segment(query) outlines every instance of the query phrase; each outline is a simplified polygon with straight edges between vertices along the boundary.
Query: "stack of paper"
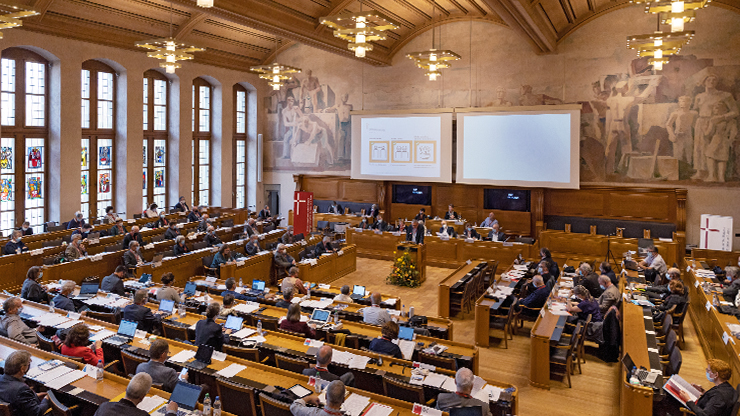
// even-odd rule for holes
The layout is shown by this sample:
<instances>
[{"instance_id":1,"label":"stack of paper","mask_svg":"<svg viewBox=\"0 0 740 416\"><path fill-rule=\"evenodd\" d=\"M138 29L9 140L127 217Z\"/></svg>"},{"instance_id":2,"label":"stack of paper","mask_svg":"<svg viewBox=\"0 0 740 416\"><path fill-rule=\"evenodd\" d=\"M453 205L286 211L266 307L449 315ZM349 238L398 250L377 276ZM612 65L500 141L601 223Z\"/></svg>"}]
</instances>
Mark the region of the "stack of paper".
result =
<instances>
[{"instance_id":1,"label":"stack of paper","mask_svg":"<svg viewBox=\"0 0 740 416\"><path fill-rule=\"evenodd\" d=\"M377 403L372 403L368 409L364 414L364 416L388 416L392 413L394 409L390 406L384 405Z\"/></svg>"},{"instance_id":2,"label":"stack of paper","mask_svg":"<svg viewBox=\"0 0 740 416\"><path fill-rule=\"evenodd\" d=\"M61 329L65 329L70 328L75 325L82 322L81 320L77 320L71 319L64 322L55 326L56 328Z\"/></svg>"},{"instance_id":3,"label":"stack of paper","mask_svg":"<svg viewBox=\"0 0 740 416\"><path fill-rule=\"evenodd\" d=\"M48 371L42 373L34 378L38 382L44 384L48 383L53 380L64 375L73 371L72 369L63 365L63 366L56 367Z\"/></svg>"},{"instance_id":4,"label":"stack of paper","mask_svg":"<svg viewBox=\"0 0 740 416\"><path fill-rule=\"evenodd\" d=\"M68 372L63 375L52 380L44 384L47 388L57 390L80 379L85 376L85 372L78 370L75 370Z\"/></svg>"},{"instance_id":5,"label":"stack of paper","mask_svg":"<svg viewBox=\"0 0 740 416\"><path fill-rule=\"evenodd\" d=\"M370 359L370 357L358 355L354 355L348 364L350 369L364 369L367 365Z\"/></svg>"},{"instance_id":6,"label":"stack of paper","mask_svg":"<svg viewBox=\"0 0 740 416\"><path fill-rule=\"evenodd\" d=\"M168 359L170 360L169 361L181 363L183 363L194 357L196 353L196 351L188 350L183 350Z\"/></svg>"},{"instance_id":7,"label":"stack of paper","mask_svg":"<svg viewBox=\"0 0 740 416\"><path fill-rule=\"evenodd\" d=\"M351 416L359 416L362 412L368 405L370 402L370 398L366 396L362 396L356 393L352 393L343 403L341 409L343 411Z\"/></svg>"},{"instance_id":8,"label":"stack of paper","mask_svg":"<svg viewBox=\"0 0 740 416\"><path fill-rule=\"evenodd\" d=\"M334 350L332 356L332 362L339 364L348 365L354 355L353 353L339 350Z\"/></svg>"},{"instance_id":9,"label":"stack of paper","mask_svg":"<svg viewBox=\"0 0 740 416\"><path fill-rule=\"evenodd\" d=\"M240 339L246 338L256 333L256 330L248 328L244 328L231 335L232 336L238 338L242 338Z\"/></svg>"},{"instance_id":10,"label":"stack of paper","mask_svg":"<svg viewBox=\"0 0 740 416\"><path fill-rule=\"evenodd\" d=\"M450 392L456 392L457 388L455 380L453 377L446 377L445 381L444 382L441 387L441 388Z\"/></svg>"},{"instance_id":11,"label":"stack of paper","mask_svg":"<svg viewBox=\"0 0 740 416\"><path fill-rule=\"evenodd\" d=\"M414 350L416 344L412 341L401 339L394 339L392 342L398 345L400 349L405 360L411 360Z\"/></svg>"},{"instance_id":12,"label":"stack of paper","mask_svg":"<svg viewBox=\"0 0 740 416\"><path fill-rule=\"evenodd\" d=\"M493 401L493 402L498 401L500 394L503 390L501 388L489 385L485 385L484 387L476 392L472 396L475 398L484 402Z\"/></svg>"},{"instance_id":13,"label":"stack of paper","mask_svg":"<svg viewBox=\"0 0 740 416\"><path fill-rule=\"evenodd\" d=\"M237 374L248 367L238 364L232 364L227 367L221 370L216 373L217 375L222 377L229 378L233 377Z\"/></svg>"},{"instance_id":14,"label":"stack of paper","mask_svg":"<svg viewBox=\"0 0 740 416\"><path fill-rule=\"evenodd\" d=\"M434 373L430 373L425 377L423 385L433 386L431 387L441 388L444 383L448 377L440 374Z\"/></svg>"},{"instance_id":15,"label":"stack of paper","mask_svg":"<svg viewBox=\"0 0 740 416\"><path fill-rule=\"evenodd\" d=\"M90 337L90 341L94 342L96 341L105 339L114 335L115 335L115 333L109 330L103 329L94 335Z\"/></svg>"},{"instance_id":16,"label":"stack of paper","mask_svg":"<svg viewBox=\"0 0 740 416\"><path fill-rule=\"evenodd\" d=\"M146 411L147 413L151 413L155 410L167 403L167 400L157 395L152 395L154 396L145 397L137 406L138 409Z\"/></svg>"}]
</instances>

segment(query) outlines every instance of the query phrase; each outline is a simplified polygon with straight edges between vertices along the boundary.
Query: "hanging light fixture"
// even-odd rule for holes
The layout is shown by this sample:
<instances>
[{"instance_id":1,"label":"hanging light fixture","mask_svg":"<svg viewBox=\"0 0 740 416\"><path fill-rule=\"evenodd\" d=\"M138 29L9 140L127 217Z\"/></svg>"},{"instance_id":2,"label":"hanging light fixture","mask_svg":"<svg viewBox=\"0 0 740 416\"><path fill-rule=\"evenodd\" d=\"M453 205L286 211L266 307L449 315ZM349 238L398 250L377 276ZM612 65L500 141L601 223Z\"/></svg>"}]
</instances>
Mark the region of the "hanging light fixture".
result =
<instances>
[{"instance_id":1,"label":"hanging light fixture","mask_svg":"<svg viewBox=\"0 0 740 416\"><path fill-rule=\"evenodd\" d=\"M359 13L350 13L346 12L333 16L329 16L320 18L320 23L328 26L334 30L334 36L349 41L348 48L355 52L355 56L361 58L366 56L366 52L373 50L373 45L369 42L383 40L387 38L383 31L398 29L399 26L392 22L390 18L379 12L375 11L370 11L364 12L360 11ZM360 6L362 9L362 2Z\"/></svg>"},{"instance_id":2,"label":"hanging light fixture","mask_svg":"<svg viewBox=\"0 0 740 416\"><path fill-rule=\"evenodd\" d=\"M268 80L268 85L270 85L274 91L278 90L284 85L284 81L290 79L293 75L301 72L302 69L273 62L272 64L266 65L254 66L250 67L250 71L259 74L259 78ZM275 37L275 57L276 59L279 48L279 39Z\"/></svg>"},{"instance_id":3,"label":"hanging light fixture","mask_svg":"<svg viewBox=\"0 0 740 416\"><path fill-rule=\"evenodd\" d=\"M189 53L203 51L206 49L190 45L187 45L176 40L172 35L173 31L172 14L172 2L170 2L171 11L170 16L170 36L166 38L156 39L138 42L135 45L152 51L147 53L147 57L165 60L158 65L165 69L166 73L173 74L177 68L181 68L181 64L177 61L190 60L195 57Z\"/></svg>"},{"instance_id":4,"label":"hanging light fixture","mask_svg":"<svg viewBox=\"0 0 740 416\"><path fill-rule=\"evenodd\" d=\"M652 0L630 0L631 3L645 4L645 13L656 14L660 16L661 24L671 25L671 32L684 32L684 23L689 23L694 21L696 16L696 10L706 7L710 4L711 0L689 1L676 0L672 1L660 0L656 1Z\"/></svg>"},{"instance_id":5,"label":"hanging light fixture","mask_svg":"<svg viewBox=\"0 0 740 416\"><path fill-rule=\"evenodd\" d=\"M22 21L19 19L23 18L38 15L39 13L26 7L7 2L2 2L0 5L0 30L14 28L22 26ZM1 30L0 32L0 40L3 36Z\"/></svg>"},{"instance_id":6,"label":"hanging light fixture","mask_svg":"<svg viewBox=\"0 0 740 416\"><path fill-rule=\"evenodd\" d=\"M434 16L436 8L433 8L432 25L432 48L421 52L412 52L406 55L406 56L414 61L417 67L426 70L425 75L431 81L435 81L441 76L440 69L445 69L450 67L450 62L461 59L461 56L454 52L449 50L441 50L435 49L435 35Z\"/></svg>"},{"instance_id":7,"label":"hanging light fixture","mask_svg":"<svg viewBox=\"0 0 740 416\"><path fill-rule=\"evenodd\" d=\"M694 31L672 32L663 32L657 31L651 34L629 36L627 40L627 46L628 48L637 50L637 56L642 57L649 57L648 62L653 65L655 70L662 70L664 64L669 63L669 57L677 54L681 51L682 47L690 42L694 35Z\"/></svg>"},{"instance_id":8,"label":"hanging light fixture","mask_svg":"<svg viewBox=\"0 0 740 416\"><path fill-rule=\"evenodd\" d=\"M197 6L206 8L210 8L214 6L214 0L197 0Z\"/></svg>"}]
</instances>

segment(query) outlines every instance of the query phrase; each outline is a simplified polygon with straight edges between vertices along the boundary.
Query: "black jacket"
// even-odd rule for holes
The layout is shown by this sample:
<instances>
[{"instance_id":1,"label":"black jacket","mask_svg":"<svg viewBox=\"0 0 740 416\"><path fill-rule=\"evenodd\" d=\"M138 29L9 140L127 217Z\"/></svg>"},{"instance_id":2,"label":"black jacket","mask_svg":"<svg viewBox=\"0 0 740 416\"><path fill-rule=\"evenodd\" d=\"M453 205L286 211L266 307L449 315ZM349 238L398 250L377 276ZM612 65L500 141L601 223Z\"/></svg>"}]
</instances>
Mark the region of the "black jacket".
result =
<instances>
[{"instance_id":1,"label":"black jacket","mask_svg":"<svg viewBox=\"0 0 740 416\"><path fill-rule=\"evenodd\" d=\"M453 215L451 216L449 211L446 211L444 219L446 220L455 219L459 219L459 216L457 212L455 211L453 211Z\"/></svg>"},{"instance_id":2,"label":"black jacket","mask_svg":"<svg viewBox=\"0 0 740 416\"><path fill-rule=\"evenodd\" d=\"M377 230L383 231L387 231L389 229L390 225L385 221L377 221L372 224L371 228Z\"/></svg>"},{"instance_id":3,"label":"black jacket","mask_svg":"<svg viewBox=\"0 0 740 416\"><path fill-rule=\"evenodd\" d=\"M147 332L151 333L155 323L159 322L158 316L154 315L150 309L144 306L135 304L130 304L123 309L123 314L122 319L137 322L137 329L143 330Z\"/></svg>"},{"instance_id":4,"label":"black jacket","mask_svg":"<svg viewBox=\"0 0 740 416\"><path fill-rule=\"evenodd\" d=\"M195 332L195 345L200 345L204 344L212 347L218 351L222 351L223 344L228 341L228 335L223 334L221 325L217 324L213 319L203 319L196 323Z\"/></svg>"},{"instance_id":5,"label":"black jacket","mask_svg":"<svg viewBox=\"0 0 740 416\"><path fill-rule=\"evenodd\" d=\"M207 246L211 247L213 246L222 244L222 242L218 236L214 233L210 234L206 234L203 241L206 242Z\"/></svg>"},{"instance_id":6,"label":"black jacket","mask_svg":"<svg viewBox=\"0 0 740 416\"><path fill-rule=\"evenodd\" d=\"M323 242L316 245L315 253L317 257L324 253L330 253L334 251L334 248L331 243L327 243L326 246Z\"/></svg>"},{"instance_id":7,"label":"black jacket","mask_svg":"<svg viewBox=\"0 0 740 416\"><path fill-rule=\"evenodd\" d=\"M21 298L31 301L36 302L46 302L48 299L47 293L42 287L39 283L31 279L25 279L22 287L21 294Z\"/></svg>"},{"instance_id":8,"label":"black jacket","mask_svg":"<svg viewBox=\"0 0 740 416\"><path fill-rule=\"evenodd\" d=\"M174 207L175 210L179 212L186 212L190 211L190 210L189 206L185 203L178 202Z\"/></svg>"},{"instance_id":9,"label":"black jacket","mask_svg":"<svg viewBox=\"0 0 740 416\"><path fill-rule=\"evenodd\" d=\"M725 382L713 387L707 391L695 402L686 402L687 407L698 416L731 416L732 407L737 399L736 394L736 390L727 382Z\"/></svg>"},{"instance_id":10,"label":"black jacket","mask_svg":"<svg viewBox=\"0 0 740 416\"><path fill-rule=\"evenodd\" d=\"M179 230L176 228L169 228L165 231L164 235L164 239L167 240L171 240L176 238L176 237L180 235Z\"/></svg>"},{"instance_id":11,"label":"black jacket","mask_svg":"<svg viewBox=\"0 0 740 416\"><path fill-rule=\"evenodd\" d=\"M127 233L124 237L123 239L122 246L124 250L128 249L129 247L130 242L135 240L141 245L139 246L144 246L144 243L140 233L136 233L133 237L131 233Z\"/></svg>"},{"instance_id":12,"label":"black jacket","mask_svg":"<svg viewBox=\"0 0 740 416\"><path fill-rule=\"evenodd\" d=\"M412 236L413 230L412 224L406 227L406 241L413 242L417 244L424 244L424 238L426 230L424 226L420 225L418 226L415 241Z\"/></svg>"},{"instance_id":13,"label":"black jacket","mask_svg":"<svg viewBox=\"0 0 740 416\"><path fill-rule=\"evenodd\" d=\"M12 413L15 416L39 416L45 413L49 407L49 401L45 400L41 401L25 382L9 375L5 374L0 377L0 400L8 403Z\"/></svg>"},{"instance_id":14,"label":"black jacket","mask_svg":"<svg viewBox=\"0 0 740 416\"><path fill-rule=\"evenodd\" d=\"M444 233L446 231L449 237L457 238L457 234L454 228L449 226L447 226L445 231L445 227L441 227L439 231L440 233Z\"/></svg>"},{"instance_id":15,"label":"black jacket","mask_svg":"<svg viewBox=\"0 0 740 416\"><path fill-rule=\"evenodd\" d=\"M117 402L106 402L100 405L94 416L119 416L123 415L130 416L146 416L150 415L146 411L139 409L130 401L124 398ZM175 416L177 412L167 412L165 416Z\"/></svg>"},{"instance_id":16,"label":"black jacket","mask_svg":"<svg viewBox=\"0 0 740 416\"><path fill-rule=\"evenodd\" d=\"M470 230L464 230L462 236L463 238L467 238L480 239L480 235L475 229L471 227Z\"/></svg>"},{"instance_id":17,"label":"black jacket","mask_svg":"<svg viewBox=\"0 0 740 416\"><path fill-rule=\"evenodd\" d=\"M20 249L20 252L23 252L28 251L28 247L21 241L15 242L11 240L5 245L3 252L3 254L7 255L12 254L17 254L17 249Z\"/></svg>"},{"instance_id":18,"label":"black jacket","mask_svg":"<svg viewBox=\"0 0 740 416\"><path fill-rule=\"evenodd\" d=\"M196 222L200 221L201 217L199 213L194 213L196 212L192 211L188 214L187 220L189 221L187 222Z\"/></svg>"},{"instance_id":19,"label":"black jacket","mask_svg":"<svg viewBox=\"0 0 740 416\"><path fill-rule=\"evenodd\" d=\"M173 249L174 254L175 256L179 256L187 253L190 251L187 246L187 244L181 246L178 244L176 244Z\"/></svg>"},{"instance_id":20,"label":"black jacket","mask_svg":"<svg viewBox=\"0 0 740 416\"><path fill-rule=\"evenodd\" d=\"M261 251L261 247L259 245L259 241L257 241L254 245L250 242L249 242L245 244L245 253L250 256L254 256L255 255Z\"/></svg>"},{"instance_id":21,"label":"black jacket","mask_svg":"<svg viewBox=\"0 0 740 416\"><path fill-rule=\"evenodd\" d=\"M114 274L104 277L101 283L101 289L110 293L114 293L124 297L125 294L124 285L122 280Z\"/></svg>"},{"instance_id":22,"label":"black jacket","mask_svg":"<svg viewBox=\"0 0 740 416\"><path fill-rule=\"evenodd\" d=\"M132 250L126 250L123 256L123 265L127 267L128 268L133 268L137 266L138 262L136 256L130 251ZM141 255L139 252L139 256L141 257ZM143 257L142 260L143 262Z\"/></svg>"}]
</instances>

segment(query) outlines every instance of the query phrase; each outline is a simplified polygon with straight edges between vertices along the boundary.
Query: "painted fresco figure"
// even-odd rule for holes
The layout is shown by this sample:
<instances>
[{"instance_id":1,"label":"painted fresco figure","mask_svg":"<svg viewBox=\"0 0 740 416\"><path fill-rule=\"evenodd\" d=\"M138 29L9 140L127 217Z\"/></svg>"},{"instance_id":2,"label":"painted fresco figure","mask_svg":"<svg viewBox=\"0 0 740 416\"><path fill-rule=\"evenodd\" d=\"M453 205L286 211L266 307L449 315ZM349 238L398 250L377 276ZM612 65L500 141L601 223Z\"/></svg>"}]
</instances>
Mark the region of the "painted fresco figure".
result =
<instances>
[{"instance_id":1,"label":"painted fresco figure","mask_svg":"<svg viewBox=\"0 0 740 416\"><path fill-rule=\"evenodd\" d=\"M707 158L707 146L709 145L711 138L707 133L712 130L709 126L713 118L717 117L718 119L733 120L738 116L738 111L736 103L734 99L730 93L716 89L719 80L717 76L713 74L709 74L705 78L703 83L705 88L704 92L697 94L694 100L694 109L698 111L698 117L694 128L695 134L693 153L694 168L696 172L692 179L704 179L708 173ZM723 102L728 110L725 114L721 115L713 116L714 108L718 102Z\"/></svg>"},{"instance_id":2,"label":"painted fresco figure","mask_svg":"<svg viewBox=\"0 0 740 416\"><path fill-rule=\"evenodd\" d=\"M331 145L328 140L328 135L325 128L319 125L317 122L310 120L309 116L303 116L300 121L297 131L297 136L292 147L302 143L317 143L320 150L325 150L328 154L328 164L330 165L334 164L335 156Z\"/></svg>"},{"instance_id":3,"label":"painted fresco figure","mask_svg":"<svg viewBox=\"0 0 740 416\"><path fill-rule=\"evenodd\" d=\"M626 95L630 89L628 81L620 81L615 85L613 94L606 100L608 108L607 119L607 141L605 149L606 163L606 174L614 173L618 167L616 163L616 152L618 144L621 149L621 160L624 160L624 156L633 151L632 146L630 130L627 118L633 105L641 103L655 91L658 79L653 79L645 90L638 96Z\"/></svg>"},{"instance_id":4,"label":"painted fresco figure","mask_svg":"<svg viewBox=\"0 0 740 416\"><path fill-rule=\"evenodd\" d=\"M341 103L338 103L334 106L323 110L323 112L336 112L338 116L340 124L340 130L339 145L337 151L337 159L351 159L351 153L350 149L351 143L351 121L350 112L354 109L352 105L347 103L349 95L346 93L342 95Z\"/></svg>"},{"instance_id":5,"label":"painted fresco figure","mask_svg":"<svg viewBox=\"0 0 740 416\"><path fill-rule=\"evenodd\" d=\"M512 103L506 100L506 91L503 86L498 86L496 89L496 98L493 102L492 106L497 107L507 107L512 106Z\"/></svg>"},{"instance_id":6,"label":"painted fresco figure","mask_svg":"<svg viewBox=\"0 0 740 416\"><path fill-rule=\"evenodd\" d=\"M719 101L714 104L713 109L712 116L706 127L705 136L709 142L705 150L706 156L706 163L708 174L705 180L711 182L724 182L730 148L738 133L737 124L734 118L727 118L726 116L730 111L727 105L724 101Z\"/></svg>"},{"instance_id":7,"label":"painted fresco figure","mask_svg":"<svg viewBox=\"0 0 740 416\"><path fill-rule=\"evenodd\" d=\"M693 155L694 137L693 127L698 116L698 112L690 109L691 101L691 97L687 96L682 96L678 98L679 108L670 114L669 118L666 125L670 140L673 146L673 157L681 161L691 164Z\"/></svg>"},{"instance_id":8,"label":"painted fresco figure","mask_svg":"<svg viewBox=\"0 0 740 416\"><path fill-rule=\"evenodd\" d=\"M311 112L317 112L320 110L319 105L319 94L321 91L321 86L317 77L312 76L312 70L307 70L307 77L302 83L301 88L302 110L305 113L309 107Z\"/></svg>"},{"instance_id":9,"label":"painted fresco figure","mask_svg":"<svg viewBox=\"0 0 740 416\"><path fill-rule=\"evenodd\" d=\"M282 111L282 119L285 130L283 134L283 153L282 158L286 159L290 159L291 148L295 145L290 142L294 139L302 115L299 109L295 104L295 101L293 97L287 97L286 104Z\"/></svg>"}]
</instances>

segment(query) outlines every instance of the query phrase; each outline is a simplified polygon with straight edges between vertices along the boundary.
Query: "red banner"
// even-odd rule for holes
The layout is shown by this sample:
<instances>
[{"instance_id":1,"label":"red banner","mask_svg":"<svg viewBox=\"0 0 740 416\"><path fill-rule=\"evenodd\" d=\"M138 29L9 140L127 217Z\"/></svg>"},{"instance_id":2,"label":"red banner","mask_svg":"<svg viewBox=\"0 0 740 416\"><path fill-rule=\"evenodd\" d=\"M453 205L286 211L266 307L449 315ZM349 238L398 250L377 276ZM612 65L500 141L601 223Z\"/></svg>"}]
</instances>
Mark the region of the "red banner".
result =
<instances>
[{"instance_id":1,"label":"red banner","mask_svg":"<svg viewBox=\"0 0 740 416\"><path fill-rule=\"evenodd\" d=\"M313 220L313 192L294 191L293 223L294 229L294 235L303 234L307 240L312 230Z\"/></svg>"}]
</instances>

